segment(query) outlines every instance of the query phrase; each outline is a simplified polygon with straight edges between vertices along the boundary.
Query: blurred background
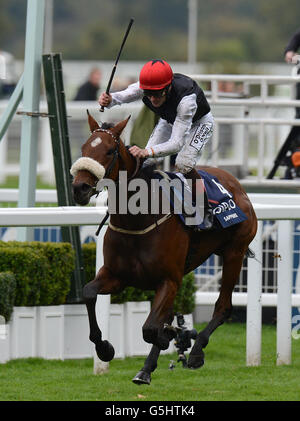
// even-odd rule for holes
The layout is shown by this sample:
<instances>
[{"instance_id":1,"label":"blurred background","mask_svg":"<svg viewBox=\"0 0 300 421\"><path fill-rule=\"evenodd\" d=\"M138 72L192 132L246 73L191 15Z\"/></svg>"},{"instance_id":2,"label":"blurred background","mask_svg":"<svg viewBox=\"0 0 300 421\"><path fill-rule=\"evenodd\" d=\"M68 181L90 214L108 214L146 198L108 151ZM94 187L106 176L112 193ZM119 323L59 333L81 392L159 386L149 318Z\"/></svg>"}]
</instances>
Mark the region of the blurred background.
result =
<instances>
[{"instance_id":1,"label":"blurred background","mask_svg":"<svg viewBox=\"0 0 300 421\"><path fill-rule=\"evenodd\" d=\"M105 86L111 70L111 61L114 61L130 17L135 17L134 27L127 41L118 70L115 84L117 89L132 79L136 79L142 63L153 58L162 57L175 65L175 71L189 71L199 73L261 73L290 74L290 69L283 61L283 51L291 35L298 29L300 20L300 9L298 0L222 0L198 1L196 21L197 28L196 45L191 44L193 22L189 16L189 0L47 0L47 10L45 36L45 52L59 52L63 53L66 91L68 99L73 99L80 84L84 82L95 65L100 67L102 72L101 85ZM0 0L0 49L11 54L16 61L14 73L10 76L17 79L22 70L24 51L26 12L26 0Z\"/></svg>"},{"instance_id":2,"label":"blurred background","mask_svg":"<svg viewBox=\"0 0 300 421\"><path fill-rule=\"evenodd\" d=\"M136 80L145 61L161 57L170 63L174 71L191 75L262 75L291 76L293 66L284 61L284 50L291 37L300 27L300 8L296 0L218 0L96 0L46 0L44 42L44 53L62 53L64 85L67 103L70 140L73 160L80 156L80 147L88 132L85 109L89 109L97 120L117 122L131 114L131 119L123 134L125 143L145 143L150 135L144 130L141 101L100 113L97 99L101 91L105 90L128 23L132 16L135 20L120 59L111 89L112 92L123 89ZM201 159L202 165L212 165L224 167L240 178L251 176L262 178L269 170L278 151L290 129L290 125L267 126L262 136L257 126L228 121L219 121L213 141L208 145ZM217 89L221 99L213 104L212 91L213 81L196 79L207 95L216 119L255 118L292 119L294 115L294 106L280 106L279 102L290 100L293 95L291 83L267 83L267 93L274 102L268 107L260 97L262 90L259 82L250 84L246 81L217 80ZM5 57L7 78L0 80L0 115L5 109L8 101L23 70L24 60L27 0L0 0L0 58ZM15 115L5 137L0 145L0 185L13 177L12 186L16 187L19 170L21 116ZM40 119L38 179L51 186L55 185L49 125L47 119ZM44 84L42 76L41 89L41 111L47 112ZM239 105L229 106L232 98L240 101ZM248 100L259 102L258 106L250 105ZM170 167L166 159L165 170ZM140 126L144 135L142 140Z\"/></svg>"}]
</instances>

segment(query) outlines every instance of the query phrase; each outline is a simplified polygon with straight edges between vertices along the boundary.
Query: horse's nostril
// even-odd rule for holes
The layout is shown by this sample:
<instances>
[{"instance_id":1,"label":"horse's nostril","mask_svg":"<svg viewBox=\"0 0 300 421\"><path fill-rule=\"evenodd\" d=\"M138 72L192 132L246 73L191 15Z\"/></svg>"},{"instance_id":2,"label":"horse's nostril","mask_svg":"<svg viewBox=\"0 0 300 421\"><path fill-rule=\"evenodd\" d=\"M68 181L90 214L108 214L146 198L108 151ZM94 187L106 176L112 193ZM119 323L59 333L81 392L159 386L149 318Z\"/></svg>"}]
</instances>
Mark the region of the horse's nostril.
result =
<instances>
[{"instance_id":1,"label":"horse's nostril","mask_svg":"<svg viewBox=\"0 0 300 421\"><path fill-rule=\"evenodd\" d=\"M86 192L90 191L92 187L88 184L86 183L82 183L82 186L81 187L82 191L86 193Z\"/></svg>"},{"instance_id":2,"label":"horse's nostril","mask_svg":"<svg viewBox=\"0 0 300 421\"><path fill-rule=\"evenodd\" d=\"M72 185L73 195L73 197L76 203L81 205L85 205L89 203L90 198L93 188L89 184L85 183L77 183Z\"/></svg>"},{"instance_id":3,"label":"horse's nostril","mask_svg":"<svg viewBox=\"0 0 300 421\"><path fill-rule=\"evenodd\" d=\"M92 188L89 184L85 183L75 183L77 184L73 184L72 187L74 196L77 198L84 196L85 196L90 192Z\"/></svg>"}]
</instances>

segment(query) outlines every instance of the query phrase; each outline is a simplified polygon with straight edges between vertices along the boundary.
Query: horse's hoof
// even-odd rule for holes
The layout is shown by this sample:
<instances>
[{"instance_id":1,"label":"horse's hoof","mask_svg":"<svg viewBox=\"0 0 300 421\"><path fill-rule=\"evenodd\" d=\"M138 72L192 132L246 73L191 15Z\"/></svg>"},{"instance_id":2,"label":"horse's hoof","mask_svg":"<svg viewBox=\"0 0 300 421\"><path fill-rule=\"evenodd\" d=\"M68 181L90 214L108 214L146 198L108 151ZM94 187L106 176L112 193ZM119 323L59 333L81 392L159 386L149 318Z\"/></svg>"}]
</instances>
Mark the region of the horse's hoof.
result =
<instances>
[{"instance_id":1,"label":"horse's hoof","mask_svg":"<svg viewBox=\"0 0 300 421\"><path fill-rule=\"evenodd\" d=\"M134 383L140 385L145 384L150 385L151 381L151 375L148 373L142 370L141 371L137 373L137 374L132 380Z\"/></svg>"},{"instance_id":2,"label":"horse's hoof","mask_svg":"<svg viewBox=\"0 0 300 421\"><path fill-rule=\"evenodd\" d=\"M98 356L99 359L105 362L109 362L110 361L114 358L115 352L114 347L106 340L100 342L100 344L96 344L96 352Z\"/></svg>"},{"instance_id":3,"label":"horse's hoof","mask_svg":"<svg viewBox=\"0 0 300 421\"><path fill-rule=\"evenodd\" d=\"M188 362L187 367L191 369L197 369L203 366L204 364L204 353L202 350L201 353L197 355L190 354L188 360Z\"/></svg>"}]
</instances>

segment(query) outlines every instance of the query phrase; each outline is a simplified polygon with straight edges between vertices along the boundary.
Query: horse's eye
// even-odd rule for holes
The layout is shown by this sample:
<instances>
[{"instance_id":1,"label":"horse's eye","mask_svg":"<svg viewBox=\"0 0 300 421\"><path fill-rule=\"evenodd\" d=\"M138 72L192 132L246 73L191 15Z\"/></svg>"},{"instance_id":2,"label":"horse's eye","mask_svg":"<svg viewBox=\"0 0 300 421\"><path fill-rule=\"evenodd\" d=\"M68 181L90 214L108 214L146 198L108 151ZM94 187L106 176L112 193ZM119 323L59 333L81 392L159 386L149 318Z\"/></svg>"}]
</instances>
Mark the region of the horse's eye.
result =
<instances>
[{"instance_id":1,"label":"horse's eye","mask_svg":"<svg viewBox=\"0 0 300 421\"><path fill-rule=\"evenodd\" d=\"M107 151L107 155L112 155L114 153L114 149L112 148Z\"/></svg>"}]
</instances>

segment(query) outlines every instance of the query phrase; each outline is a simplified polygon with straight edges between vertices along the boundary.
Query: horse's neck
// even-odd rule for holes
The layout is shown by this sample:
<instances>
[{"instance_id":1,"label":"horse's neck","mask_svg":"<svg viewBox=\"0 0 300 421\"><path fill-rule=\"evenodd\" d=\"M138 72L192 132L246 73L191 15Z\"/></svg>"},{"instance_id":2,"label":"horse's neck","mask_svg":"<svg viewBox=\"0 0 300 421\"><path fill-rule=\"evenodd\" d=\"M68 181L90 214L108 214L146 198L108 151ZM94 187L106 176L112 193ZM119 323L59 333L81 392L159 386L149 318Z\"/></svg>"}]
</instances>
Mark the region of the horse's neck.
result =
<instances>
[{"instance_id":1,"label":"horse's neck","mask_svg":"<svg viewBox=\"0 0 300 421\"><path fill-rule=\"evenodd\" d=\"M132 181L129 176L128 172L122 173L116 186L115 214L111 214L111 222L112 224L123 228L135 230L143 229L158 219L160 215L151 215L151 188L149 184L151 182L143 179L142 183L146 183L147 187L147 192L141 192L142 186L141 189L135 185L130 190L128 187ZM147 195L147 206L146 215L135 211L136 209L140 210L143 209L144 200L146 199L145 194Z\"/></svg>"}]
</instances>

